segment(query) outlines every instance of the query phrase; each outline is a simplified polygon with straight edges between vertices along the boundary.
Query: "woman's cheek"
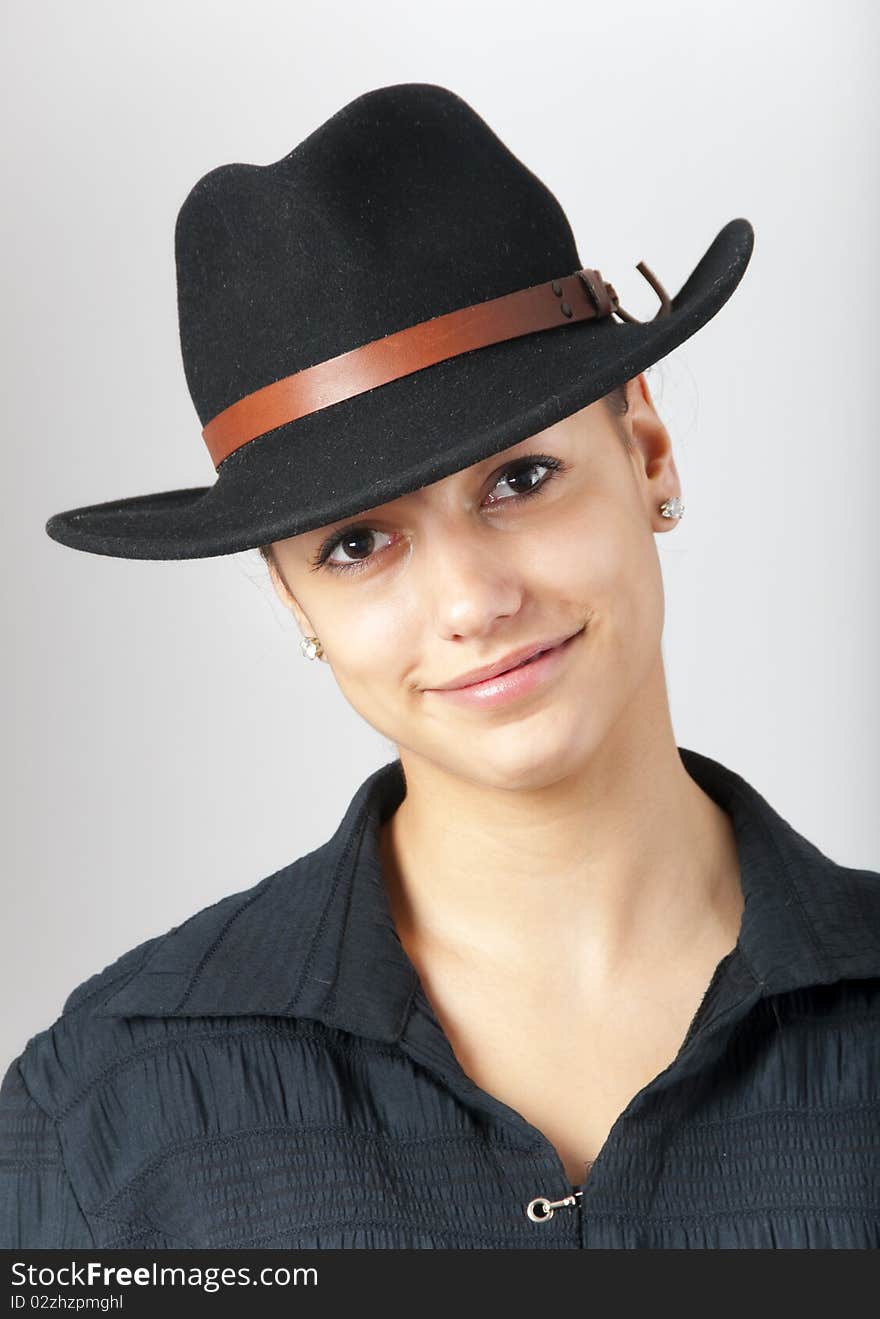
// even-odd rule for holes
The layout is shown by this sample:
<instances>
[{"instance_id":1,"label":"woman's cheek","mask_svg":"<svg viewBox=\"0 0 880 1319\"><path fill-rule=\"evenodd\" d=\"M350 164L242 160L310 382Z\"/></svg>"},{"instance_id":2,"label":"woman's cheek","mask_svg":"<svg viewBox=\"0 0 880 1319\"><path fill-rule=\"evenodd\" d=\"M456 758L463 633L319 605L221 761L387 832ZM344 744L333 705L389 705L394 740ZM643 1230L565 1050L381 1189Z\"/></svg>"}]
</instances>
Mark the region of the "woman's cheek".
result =
<instances>
[{"instance_id":1,"label":"woman's cheek","mask_svg":"<svg viewBox=\"0 0 880 1319\"><path fill-rule=\"evenodd\" d=\"M407 641L408 633L398 610L384 610L374 607L360 608L350 604L328 620L334 671L341 687L362 702L376 701L385 688L403 684L411 644Z\"/></svg>"}]
</instances>

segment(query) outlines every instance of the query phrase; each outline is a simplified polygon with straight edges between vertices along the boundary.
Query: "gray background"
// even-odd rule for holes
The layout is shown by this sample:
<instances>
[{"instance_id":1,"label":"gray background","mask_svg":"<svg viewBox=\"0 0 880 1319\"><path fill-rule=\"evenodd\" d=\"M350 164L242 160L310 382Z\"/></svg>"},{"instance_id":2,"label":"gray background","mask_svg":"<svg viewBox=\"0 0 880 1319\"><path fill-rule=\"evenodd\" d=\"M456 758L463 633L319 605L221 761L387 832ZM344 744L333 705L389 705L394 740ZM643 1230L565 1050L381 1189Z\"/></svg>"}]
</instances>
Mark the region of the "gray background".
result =
<instances>
[{"instance_id":1,"label":"gray background","mask_svg":"<svg viewBox=\"0 0 880 1319\"><path fill-rule=\"evenodd\" d=\"M352 97L384 84L424 79L458 90L556 194L569 214L584 263L601 269L634 315L654 315L656 300L634 267L643 258L674 293L725 221L745 214L757 230L753 262L730 302L703 330L647 374L673 439L688 512L675 533L657 538L668 598L664 648L677 741L736 768L819 847L844 864L880 868L877 536L878 430L873 391L878 350L877 6L869 3L511 3L202 3L6 0L2 62L4 203L2 242L4 709L3 784L2 1060L55 1019L69 990L126 951L228 893L244 890L328 836L362 778L396 751L345 703L328 668L301 659L295 623L276 600L257 552L181 563L124 561L72 551L49 540L42 526L53 511L116 497L212 482L214 473L184 381L177 336L173 249L175 215L195 180L220 163L276 161Z\"/></svg>"}]
</instances>

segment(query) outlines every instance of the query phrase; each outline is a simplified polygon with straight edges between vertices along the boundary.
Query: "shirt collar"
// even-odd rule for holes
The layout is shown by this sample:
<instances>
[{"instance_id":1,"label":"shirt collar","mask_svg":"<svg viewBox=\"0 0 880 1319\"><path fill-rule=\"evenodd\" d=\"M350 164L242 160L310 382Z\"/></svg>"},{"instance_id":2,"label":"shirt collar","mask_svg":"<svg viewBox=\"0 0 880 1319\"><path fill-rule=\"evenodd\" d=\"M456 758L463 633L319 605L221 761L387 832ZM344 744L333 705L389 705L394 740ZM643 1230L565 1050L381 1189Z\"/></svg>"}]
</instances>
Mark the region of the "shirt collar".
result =
<instances>
[{"instance_id":1,"label":"shirt collar","mask_svg":"<svg viewBox=\"0 0 880 1319\"><path fill-rule=\"evenodd\" d=\"M355 792L336 831L326 843L243 892L227 896L154 941L136 970L91 1009L98 1015L178 1017L260 1015L308 1018L374 1039L396 1042L404 1030L419 979L396 933L383 883L379 849L381 825L398 806L406 791L402 764L398 758L372 772ZM741 776L704 754L678 748L687 773L732 817L745 902L738 945L763 995L850 978L880 977L880 873L839 866L801 835Z\"/></svg>"}]
</instances>

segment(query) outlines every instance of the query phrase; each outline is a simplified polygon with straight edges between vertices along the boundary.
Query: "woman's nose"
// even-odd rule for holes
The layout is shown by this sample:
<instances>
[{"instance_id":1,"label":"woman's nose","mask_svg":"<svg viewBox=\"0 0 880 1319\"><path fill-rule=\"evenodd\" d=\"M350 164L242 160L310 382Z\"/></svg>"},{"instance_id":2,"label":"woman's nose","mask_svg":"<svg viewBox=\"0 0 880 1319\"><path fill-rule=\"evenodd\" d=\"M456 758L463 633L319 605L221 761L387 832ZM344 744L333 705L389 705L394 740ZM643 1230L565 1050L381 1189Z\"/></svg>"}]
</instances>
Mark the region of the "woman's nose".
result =
<instances>
[{"instance_id":1,"label":"woman's nose","mask_svg":"<svg viewBox=\"0 0 880 1319\"><path fill-rule=\"evenodd\" d=\"M437 632L447 638L482 635L491 630L497 619L515 615L521 607L524 591L522 578L509 546L487 546L485 535L454 532L431 544L429 571L425 575L424 589L432 601Z\"/></svg>"}]
</instances>

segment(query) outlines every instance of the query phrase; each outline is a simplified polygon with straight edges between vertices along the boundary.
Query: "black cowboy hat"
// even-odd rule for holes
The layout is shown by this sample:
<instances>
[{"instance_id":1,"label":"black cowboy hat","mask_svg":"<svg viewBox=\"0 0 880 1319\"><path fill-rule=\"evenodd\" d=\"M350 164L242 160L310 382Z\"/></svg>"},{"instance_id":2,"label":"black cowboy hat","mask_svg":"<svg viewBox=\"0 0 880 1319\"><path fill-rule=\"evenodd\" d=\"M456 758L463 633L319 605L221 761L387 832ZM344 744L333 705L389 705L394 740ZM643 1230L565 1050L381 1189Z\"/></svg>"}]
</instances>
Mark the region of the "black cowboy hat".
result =
<instances>
[{"instance_id":1,"label":"black cowboy hat","mask_svg":"<svg viewBox=\"0 0 880 1319\"><path fill-rule=\"evenodd\" d=\"M670 352L714 317L743 277L755 239L749 221L735 218L722 228L676 296L670 299L648 266L637 266L661 299L655 318L640 323L627 314L598 270L582 267L568 221L555 197L459 95L434 84L405 83L372 90L348 103L282 159L264 166L232 162L209 171L192 187L177 216L175 240L180 338L186 379L215 471L214 484L116 499L54 514L45 525L50 538L76 549L115 557L164 560L215 556L247 550L362 512L482 460L580 410Z\"/></svg>"}]
</instances>

